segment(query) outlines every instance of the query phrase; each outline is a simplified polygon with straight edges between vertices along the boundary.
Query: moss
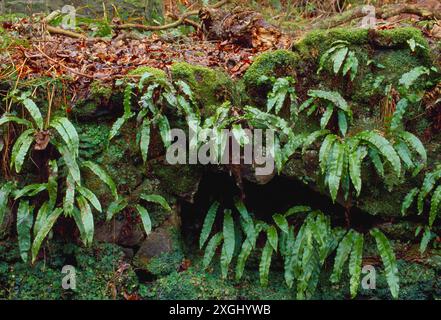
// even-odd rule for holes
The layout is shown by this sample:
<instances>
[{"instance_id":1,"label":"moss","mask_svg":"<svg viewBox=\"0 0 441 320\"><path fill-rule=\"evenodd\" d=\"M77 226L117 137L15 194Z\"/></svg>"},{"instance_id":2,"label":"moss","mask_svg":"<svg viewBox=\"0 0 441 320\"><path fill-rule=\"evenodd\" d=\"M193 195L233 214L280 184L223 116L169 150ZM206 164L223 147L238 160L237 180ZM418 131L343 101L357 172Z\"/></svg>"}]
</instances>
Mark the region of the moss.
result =
<instances>
[{"instance_id":1,"label":"moss","mask_svg":"<svg viewBox=\"0 0 441 320\"><path fill-rule=\"evenodd\" d=\"M123 299L123 292L130 293L137 289L138 282L135 274L128 264L123 272L116 272L123 262L123 253L119 247L109 244L100 244L88 249L78 247L74 245L64 245L60 243L52 243L51 247L47 248L45 261L39 261L33 266L19 261L18 250L9 246L0 246L6 248L6 252L0 252L0 270L6 270L6 272L0 272L0 298L15 299L30 299L35 300L46 299L50 300L67 299L110 299L114 298ZM62 279L66 276L61 271L63 266L72 264L75 268L76 282L76 290L63 290L62 285ZM116 292L116 296L112 294L112 289ZM6 256L8 260L2 260Z\"/></svg>"},{"instance_id":2,"label":"moss","mask_svg":"<svg viewBox=\"0 0 441 320\"><path fill-rule=\"evenodd\" d=\"M299 59L297 54L287 50L277 50L263 53L257 57L253 63L248 69L244 75L243 78L246 90L252 101L260 105L262 103L262 99L265 99L269 90L271 89L271 85L266 81L262 81L262 77L273 77L278 78L280 77L291 76L296 79L296 72L295 72Z\"/></svg>"},{"instance_id":3,"label":"moss","mask_svg":"<svg viewBox=\"0 0 441 320\"><path fill-rule=\"evenodd\" d=\"M214 111L213 107L233 98L233 82L225 72L201 66L194 65L184 62L176 62L171 67L171 73L174 80L183 80L191 87L196 99L203 108L202 113L208 116Z\"/></svg>"},{"instance_id":4,"label":"moss","mask_svg":"<svg viewBox=\"0 0 441 320\"><path fill-rule=\"evenodd\" d=\"M103 84L101 81L95 80L91 83L89 90L92 97L98 99L110 99L110 98L112 94L112 88L107 85L108 84Z\"/></svg>"},{"instance_id":5,"label":"moss","mask_svg":"<svg viewBox=\"0 0 441 320\"><path fill-rule=\"evenodd\" d=\"M166 252L157 257L151 258L145 269L155 276L164 276L176 271L183 260L184 256L181 250L176 250L172 252Z\"/></svg>"},{"instance_id":6,"label":"moss","mask_svg":"<svg viewBox=\"0 0 441 320\"><path fill-rule=\"evenodd\" d=\"M163 70L147 66L141 66L128 72L128 75L142 75L145 73L150 73L156 79L162 80L166 80L167 79L167 75L166 74Z\"/></svg>"}]
</instances>

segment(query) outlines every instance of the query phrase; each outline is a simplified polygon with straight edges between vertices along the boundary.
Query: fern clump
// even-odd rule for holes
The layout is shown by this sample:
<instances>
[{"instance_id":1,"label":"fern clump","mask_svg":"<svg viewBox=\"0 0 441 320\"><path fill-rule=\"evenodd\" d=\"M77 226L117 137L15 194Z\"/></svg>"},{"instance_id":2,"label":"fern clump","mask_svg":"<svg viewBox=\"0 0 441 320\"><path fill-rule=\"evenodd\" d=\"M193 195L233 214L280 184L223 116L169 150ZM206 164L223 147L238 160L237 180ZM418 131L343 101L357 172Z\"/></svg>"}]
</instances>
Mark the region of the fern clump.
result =
<instances>
[{"instance_id":1,"label":"fern clump","mask_svg":"<svg viewBox=\"0 0 441 320\"><path fill-rule=\"evenodd\" d=\"M358 71L359 60L356 56L355 52L349 49L350 42L342 40L337 40L331 44L331 48L326 51L321 57L319 63L319 68L317 71L317 75L325 68L327 64L332 64L332 70L335 75L341 74L343 77L350 74L350 80L353 81Z\"/></svg>"},{"instance_id":2,"label":"fern clump","mask_svg":"<svg viewBox=\"0 0 441 320\"><path fill-rule=\"evenodd\" d=\"M217 214L220 210L220 203L214 202L210 207L205 218L200 237L199 245L201 249L205 247L203 264L205 268L209 266L219 246L222 245L220 259L222 274L224 278L228 276L229 266L236 256L235 278L238 282L242 278L247 261L253 251L257 249L257 239L265 239L261 252L259 266L260 284L265 287L268 283L268 278L273 257L277 256L283 260L285 282L290 289L295 284L297 299L307 299L312 297L318 285L321 273L327 260L336 252L333 270L330 279L332 283L339 283L345 262L349 260L350 289L351 297L356 297L359 288L362 265L364 235L351 229L333 228L329 218L320 211L315 211L306 206L296 206L291 208L283 214L273 214L274 224L255 219L240 200L235 200L235 211L228 209L224 210L222 229L210 237L213 231ZM397 299L399 290L397 265L394 253L391 245L383 233L377 229L371 229L371 235L376 241L378 251L385 267L386 277L393 297ZM301 214L307 216L299 228L289 222L291 217L297 217ZM235 231L235 219L240 226L240 230L244 235L238 239L244 239L241 245L236 244ZM238 213L235 217L232 212Z\"/></svg>"}]
</instances>

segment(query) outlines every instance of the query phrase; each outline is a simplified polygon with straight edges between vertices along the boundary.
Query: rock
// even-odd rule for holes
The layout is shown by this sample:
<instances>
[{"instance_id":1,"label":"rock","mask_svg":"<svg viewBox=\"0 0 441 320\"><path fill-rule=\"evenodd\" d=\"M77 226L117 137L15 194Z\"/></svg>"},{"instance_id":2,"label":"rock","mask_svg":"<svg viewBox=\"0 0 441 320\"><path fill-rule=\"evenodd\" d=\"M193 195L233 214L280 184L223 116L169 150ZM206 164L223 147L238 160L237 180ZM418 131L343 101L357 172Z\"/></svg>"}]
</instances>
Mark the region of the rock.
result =
<instances>
[{"instance_id":1,"label":"rock","mask_svg":"<svg viewBox=\"0 0 441 320\"><path fill-rule=\"evenodd\" d=\"M94 237L96 241L109 243L113 243L123 247L132 247L140 245L145 237L141 224L134 224L125 220L118 220L114 219L109 222L102 222L97 225L95 229L95 233Z\"/></svg>"}]
</instances>

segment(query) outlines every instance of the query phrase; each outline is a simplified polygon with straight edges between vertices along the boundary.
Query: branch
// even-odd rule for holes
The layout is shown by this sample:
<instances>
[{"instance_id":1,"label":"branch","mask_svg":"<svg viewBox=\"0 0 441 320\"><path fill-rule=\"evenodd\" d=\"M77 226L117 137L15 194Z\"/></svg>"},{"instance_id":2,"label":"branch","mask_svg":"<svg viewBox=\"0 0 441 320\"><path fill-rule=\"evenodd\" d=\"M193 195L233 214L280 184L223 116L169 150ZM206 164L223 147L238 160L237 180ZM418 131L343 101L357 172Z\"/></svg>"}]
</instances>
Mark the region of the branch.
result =
<instances>
[{"instance_id":1,"label":"branch","mask_svg":"<svg viewBox=\"0 0 441 320\"><path fill-rule=\"evenodd\" d=\"M375 14L377 18L385 19L402 14L414 14L422 17L426 19L441 19L441 12L437 11L432 11L426 8L422 8L416 5L405 5L399 4L397 5L392 5L381 8L376 9ZM335 15L331 17L317 22L312 25L312 29L324 29L336 27L352 20L364 17L368 14L363 11L363 6L360 6L353 9L345 11L341 14Z\"/></svg>"},{"instance_id":2,"label":"branch","mask_svg":"<svg viewBox=\"0 0 441 320\"><path fill-rule=\"evenodd\" d=\"M128 23L115 26L115 28L120 29L139 29L147 31L159 31L171 28L174 28L190 20L187 19L191 16L198 15L199 10L194 10L192 11L184 12L177 20L171 23L163 25L155 26L150 26L142 24L136 24ZM222 6L228 3L230 0L223 0L209 7L214 9Z\"/></svg>"}]
</instances>

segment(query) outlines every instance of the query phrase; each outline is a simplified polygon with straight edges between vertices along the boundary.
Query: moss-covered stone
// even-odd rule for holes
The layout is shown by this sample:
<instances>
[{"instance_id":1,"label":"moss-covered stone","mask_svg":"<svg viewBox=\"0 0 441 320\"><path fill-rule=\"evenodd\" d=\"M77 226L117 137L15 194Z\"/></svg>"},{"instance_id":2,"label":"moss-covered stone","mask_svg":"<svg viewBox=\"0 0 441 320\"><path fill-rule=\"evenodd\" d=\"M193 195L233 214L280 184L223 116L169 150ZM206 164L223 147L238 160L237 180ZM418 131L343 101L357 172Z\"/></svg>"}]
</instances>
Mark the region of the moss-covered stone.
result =
<instances>
[{"instance_id":1,"label":"moss-covered stone","mask_svg":"<svg viewBox=\"0 0 441 320\"><path fill-rule=\"evenodd\" d=\"M224 102L233 100L233 82L225 72L201 66L191 64L184 62L176 62L171 67L171 72L173 80L182 80L190 86L197 100L202 108L202 114L208 116L214 112L214 107L223 103Z\"/></svg>"},{"instance_id":2,"label":"moss-covered stone","mask_svg":"<svg viewBox=\"0 0 441 320\"><path fill-rule=\"evenodd\" d=\"M166 80L167 78L167 76L165 72L164 71L160 69L147 66L141 66L128 72L128 75L139 75L139 76L144 74L147 73L151 74L153 77L153 78L161 80Z\"/></svg>"},{"instance_id":3,"label":"moss-covered stone","mask_svg":"<svg viewBox=\"0 0 441 320\"><path fill-rule=\"evenodd\" d=\"M274 51L266 52L259 55L245 73L243 79L246 91L252 103L260 106L266 98L267 94L271 88L271 82L267 80L262 80L266 77L268 78L272 77L276 78L290 76L296 79L296 69L298 66L299 60L299 56L291 51L285 50L276 50Z\"/></svg>"}]
</instances>

